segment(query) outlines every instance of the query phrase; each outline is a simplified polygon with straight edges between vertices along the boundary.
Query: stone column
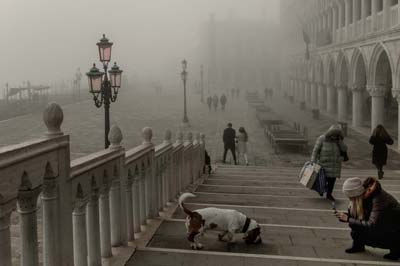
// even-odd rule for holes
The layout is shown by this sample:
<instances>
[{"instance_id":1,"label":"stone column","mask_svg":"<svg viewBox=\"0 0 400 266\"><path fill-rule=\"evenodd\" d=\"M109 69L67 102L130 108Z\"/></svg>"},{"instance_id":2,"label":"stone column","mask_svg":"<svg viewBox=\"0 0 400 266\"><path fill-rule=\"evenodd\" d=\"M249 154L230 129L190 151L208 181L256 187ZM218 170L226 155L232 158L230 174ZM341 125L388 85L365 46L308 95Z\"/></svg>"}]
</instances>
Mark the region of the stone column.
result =
<instances>
[{"instance_id":1,"label":"stone column","mask_svg":"<svg viewBox=\"0 0 400 266\"><path fill-rule=\"evenodd\" d=\"M358 0L353 0L352 3L353 4L352 9L353 12L352 13L353 32L352 33L353 38L357 37L357 16L359 8L358 4Z\"/></svg>"},{"instance_id":2,"label":"stone column","mask_svg":"<svg viewBox=\"0 0 400 266\"><path fill-rule=\"evenodd\" d=\"M132 241L135 239L134 232L134 223L132 196L132 190L133 174L130 168L128 171L128 176L125 189L126 189L126 201L127 211L126 209L127 215L127 227L128 241Z\"/></svg>"},{"instance_id":3,"label":"stone column","mask_svg":"<svg viewBox=\"0 0 400 266\"><path fill-rule=\"evenodd\" d=\"M361 28L362 35L365 35L366 33L366 26L367 10L367 6L366 2L367 0L361 0L361 16L362 26L362 30ZM368 0L369 1L371 0Z\"/></svg>"},{"instance_id":4,"label":"stone column","mask_svg":"<svg viewBox=\"0 0 400 266\"><path fill-rule=\"evenodd\" d=\"M132 193L133 211L133 215L134 233L140 233L141 231L141 219L142 221L141 215L140 196L140 176L139 172L135 173L132 185Z\"/></svg>"},{"instance_id":5,"label":"stone column","mask_svg":"<svg viewBox=\"0 0 400 266\"><path fill-rule=\"evenodd\" d=\"M32 189L32 185L25 171L22 177L21 186L19 190L18 199L18 211L20 219L20 229L21 257L21 266L39 266L38 255L38 249L37 226L37 198L41 191L39 187Z\"/></svg>"},{"instance_id":6,"label":"stone column","mask_svg":"<svg viewBox=\"0 0 400 266\"><path fill-rule=\"evenodd\" d=\"M121 236L121 230L120 226L121 222L121 206L120 208L121 200L121 195L120 191L121 183L118 176L114 175L114 180L112 180L112 183L110 191L110 211L111 215L110 219L111 227L111 244L113 247L117 247L122 245Z\"/></svg>"},{"instance_id":7,"label":"stone column","mask_svg":"<svg viewBox=\"0 0 400 266\"><path fill-rule=\"evenodd\" d=\"M306 106L305 99L306 98L305 94L305 90L306 82L304 81L300 81L299 96L300 105L300 109L304 110Z\"/></svg>"},{"instance_id":8,"label":"stone column","mask_svg":"<svg viewBox=\"0 0 400 266\"><path fill-rule=\"evenodd\" d=\"M336 109L335 100L336 102L335 95L335 90L336 88L332 86L328 86L327 89L327 110L329 114L333 115L336 113Z\"/></svg>"},{"instance_id":9,"label":"stone column","mask_svg":"<svg viewBox=\"0 0 400 266\"><path fill-rule=\"evenodd\" d=\"M305 92L306 100L305 98L306 106L311 107L311 82L306 82L305 85Z\"/></svg>"},{"instance_id":10,"label":"stone column","mask_svg":"<svg viewBox=\"0 0 400 266\"><path fill-rule=\"evenodd\" d=\"M103 184L100 193L99 203L100 217L100 232L101 254L102 258L107 258L112 257L111 244L111 240L110 217L110 200L109 196L110 188L109 178L107 173L105 169L103 179Z\"/></svg>"},{"instance_id":11,"label":"stone column","mask_svg":"<svg viewBox=\"0 0 400 266\"><path fill-rule=\"evenodd\" d=\"M332 30L332 34L334 43L337 43L337 37L338 21L338 12L337 8L333 7L332 10L333 21Z\"/></svg>"},{"instance_id":12,"label":"stone column","mask_svg":"<svg viewBox=\"0 0 400 266\"><path fill-rule=\"evenodd\" d=\"M342 87L338 87L338 120L341 122L346 122L347 118L347 87L345 86L340 86Z\"/></svg>"},{"instance_id":13,"label":"stone column","mask_svg":"<svg viewBox=\"0 0 400 266\"><path fill-rule=\"evenodd\" d=\"M371 24L372 30L372 31L376 31L377 29L377 1L379 0L372 0L371 5L371 20L372 26Z\"/></svg>"},{"instance_id":14,"label":"stone column","mask_svg":"<svg viewBox=\"0 0 400 266\"><path fill-rule=\"evenodd\" d=\"M99 206L98 202L99 198L99 189L95 181L95 177L92 177L92 189L89 200L87 204L86 210L87 216L86 215L87 233L88 255L88 266L101 266L101 255L100 238L99 215Z\"/></svg>"},{"instance_id":15,"label":"stone column","mask_svg":"<svg viewBox=\"0 0 400 266\"><path fill-rule=\"evenodd\" d=\"M351 14L350 4L350 0L345 0L345 36L346 34L345 40L349 40L351 36L351 32L349 27L351 22L350 18Z\"/></svg>"},{"instance_id":16,"label":"stone column","mask_svg":"<svg viewBox=\"0 0 400 266\"><path fill-rule=\"evenodd\" d=\"M343 23L342 25L342 23L344 14L343 14L344 12L343 11L342 4L339 3L338 6L338 25L339 33L338 35L341 42L345 39L343 38L342 34Z\"/></svg>"},{"instance_id":17,"label":"stone column","mask_svg":"<svg viewBox=\"0 0 400 266\"><path fill-rule=\"evenodd\" d=\"M359 86L355 86L352 90L353 95L352 99L353 103L352 106L353 110L352 111L353 116L352 114L353 119L352 124L354 127L358 127L362 126L363 122L363 95L364 87Z\"/></svg>"},{"instance_id":18,"label":"stone column","mask_svg":"<svg viewBox=\"0 0 400 266\"><path fill-rule=\"evenodd\" d=\"M311 106L313 110L319 109L318 108L318 87L317 83L313 82L311 84Z\"/></svg>"},{"instance_id":19,"label":"stone column","mask_svg":"<svg viewBox=\"0 0 400 266\"><path fill-rule=\"evenodd\" d=\"M325 85L323 83L319 83L318 86L318 106L319 110L326 110L326 100L325 89Z\"/></svg>"},{"instance_id":20,"label":"stone column","mask_svg":"<svg viewBox=\"0 0 400 266\"><path fill-rule=\"evenodd\" d=\"M393 89L392 92L394 99L395 97L398 103L398 139L397 137L398 145L398 149L400 152L400 89Z\"/></svg>"},{"instance_id":21,"label":"stone column","mask_svg":"<svg viewBox=\"0 0 400 266\"><path fill-rule=\"evenodd\" d=\"M12 259L11 244L10 221L10 217L16 203L14 199L8 203L0 205L0 256L2 264L2 265L7 266L12 266Z\"/></svg>"},{"instance_id":22,"label":"stone column","mask_svg":"<svg viewBox=\"0 0 400 266\"><path fill-rule=\"evenodd\" d=\"M43 182L43 192L41 197L43 206L43 257L44 265L47 266L60 265L60 255L58 251L59 241L58 199L58 191L57 182L53 171L49 163L46 166L45 176Z\"/></svg>"},{"instance_id":23,"label":"stone column","mask_svg":"<svg viewBox=\"0 0 400 266\"><path fill-rule=\"evenodd\" d=\"M386 29L390 28L390 14L391 0L383 0L383 28Z\"/></svg>"},{"instance_id":24,"label":"stone column","mask_svg":"<svg viewBox=\"0 0 400 266\"><path fill-rule=\"evenodd\" d=\"M75 200L75 206L72 214L73 220L73 238L74 260L74 266L87 266L88 264L87 239L86 234L87 236L86 223L86 214L85 212L86 204L81 186L79 183L77 190L77 194Z\"/></svg>"},{"instance_id":25,"label":"stone column","mask_svg":"<svg viewBox=\"0 0 400 266\"><path fill-rule=\"evenodd\" d=\"M368 91L370 95L372 98L371 119L371 132L377 125L381 124L384 125L384 97L386 93L386 89L385 87L377 86L368 86Z\"/></svg>"}]
</instances>

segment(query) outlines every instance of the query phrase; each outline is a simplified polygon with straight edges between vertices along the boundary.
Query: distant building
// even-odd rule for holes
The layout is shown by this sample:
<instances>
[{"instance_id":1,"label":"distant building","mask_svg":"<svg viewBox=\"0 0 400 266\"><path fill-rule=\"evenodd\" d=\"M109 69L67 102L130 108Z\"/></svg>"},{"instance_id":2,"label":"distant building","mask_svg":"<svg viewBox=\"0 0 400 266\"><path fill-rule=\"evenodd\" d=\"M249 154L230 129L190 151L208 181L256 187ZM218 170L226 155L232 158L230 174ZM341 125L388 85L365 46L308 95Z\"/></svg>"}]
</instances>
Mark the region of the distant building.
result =
<instances>
[{"instance_id":1,"label":"distant building","mask_svg":"<svg viewBox=\"0 0 400 266\"><path fill-rule=\"evenodd\" d=\"M400 72L399 57L400 37L399 4L398 0L281 0L282 55L282 83L287 94L291 95L301 104L313 109L325 112L337 118L338 121L351 123L355 127L367 126L372 129L379 124L384 124L394 132L398 132L398 101L400 101ZM309 42L309 58L306 51L306 42Z\"/></svg>"},{"instance_id":2,"label":"distant building","mask_svg":"<svg viewBox=\"0 0 400 266\"><path fill-rule=\"evenodd\" d=\"M276 66L279 62L279 55L276 51L279 39L276 30L276 26L263 19L245 20L232 17L225 20L218 21L212 14L209 21L204 25L201 38L201 43L200 47L205 71L205 87L212 91L217 90L234 88L247 89L261 89L267 86L272 86L277 76L275 72Z\"/></svg>"}]
</instances>

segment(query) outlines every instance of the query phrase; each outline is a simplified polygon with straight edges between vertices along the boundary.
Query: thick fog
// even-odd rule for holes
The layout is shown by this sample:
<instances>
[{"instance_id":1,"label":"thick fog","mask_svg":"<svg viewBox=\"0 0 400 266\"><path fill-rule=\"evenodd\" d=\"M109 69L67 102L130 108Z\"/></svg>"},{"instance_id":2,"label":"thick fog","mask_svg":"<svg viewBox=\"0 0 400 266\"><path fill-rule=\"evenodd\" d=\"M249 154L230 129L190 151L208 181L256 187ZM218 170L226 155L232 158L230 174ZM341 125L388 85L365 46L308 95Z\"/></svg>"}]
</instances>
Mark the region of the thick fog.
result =
<instances>
[{"instance_id":1,"label":"thick fog","mask_svg":"<svg viewBox=\"0 0 400 266\"><path fill-rule=\"evenodd\" d=\"M13 85L18 85L24 80L29 80L33 83L50 84L56 80L72 78L77 68L80 67L83 73L87 71L93 62L98 62L98 57L96 43L104 32L113 44L112 61L117 61L127 77L140 76L162 79L171 73L180 71L180 61L185 57L190 61L199 56L196 52L199 45L200 31L201 25L208 21L211 13L215 14L216 20L223 20L230 16L247 19L264 19L268 22L277 22L279 15L279 0L131 0L83 0L58 1L52 0L0 0L0 31L2 36L0 44L0 55L2 59L0 81L1 86L7 82Z\"/></svg>"}]
</instances>

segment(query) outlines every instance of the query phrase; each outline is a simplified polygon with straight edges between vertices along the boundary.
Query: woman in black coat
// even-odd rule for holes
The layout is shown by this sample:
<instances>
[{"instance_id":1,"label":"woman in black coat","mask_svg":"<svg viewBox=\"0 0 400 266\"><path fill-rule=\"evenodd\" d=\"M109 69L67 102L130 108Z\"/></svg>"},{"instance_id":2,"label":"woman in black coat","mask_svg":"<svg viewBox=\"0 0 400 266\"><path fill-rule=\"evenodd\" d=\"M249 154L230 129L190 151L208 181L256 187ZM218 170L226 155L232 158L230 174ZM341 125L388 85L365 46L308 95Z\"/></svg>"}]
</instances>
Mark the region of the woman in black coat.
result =
<instances>
[{"instance_id":1,"label":"woman in black coat","mask_svg":"<svg viewBox=\"0 0 400 266\"><path fill-rule=\"evenodd\" d=\"M372 158L372 162L376 167L378 170L378 175L379 179L382 179L384 174L383 167L387 162L387 156L388 152L386 144L387 145L391 145L393 144L393 140L382 125L378 125L374 130L371 137L370 136L369 143L374 146L373 147Z\"/></svg>"}]
</instances>

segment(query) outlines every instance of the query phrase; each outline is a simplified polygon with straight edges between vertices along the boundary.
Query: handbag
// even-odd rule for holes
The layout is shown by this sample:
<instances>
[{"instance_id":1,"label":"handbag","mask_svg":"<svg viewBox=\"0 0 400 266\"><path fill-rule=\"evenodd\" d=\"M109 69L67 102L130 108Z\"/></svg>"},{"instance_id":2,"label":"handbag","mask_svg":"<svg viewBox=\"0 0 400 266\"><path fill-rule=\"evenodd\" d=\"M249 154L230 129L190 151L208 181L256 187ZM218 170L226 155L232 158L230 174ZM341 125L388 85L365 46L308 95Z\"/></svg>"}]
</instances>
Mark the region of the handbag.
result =
<instances>
[{"instance_id":1,"label":"handbag","mask_svg":"<svg viewBox=\"0 0 400 266\"><path fill-rule=\"evenodd\" d=\"M310 162L306 162L300 172L299 177L299 182L304 186L308 188L312 188L318 176L321 166L318 164Z\"/></svg>"}]
</instances>

